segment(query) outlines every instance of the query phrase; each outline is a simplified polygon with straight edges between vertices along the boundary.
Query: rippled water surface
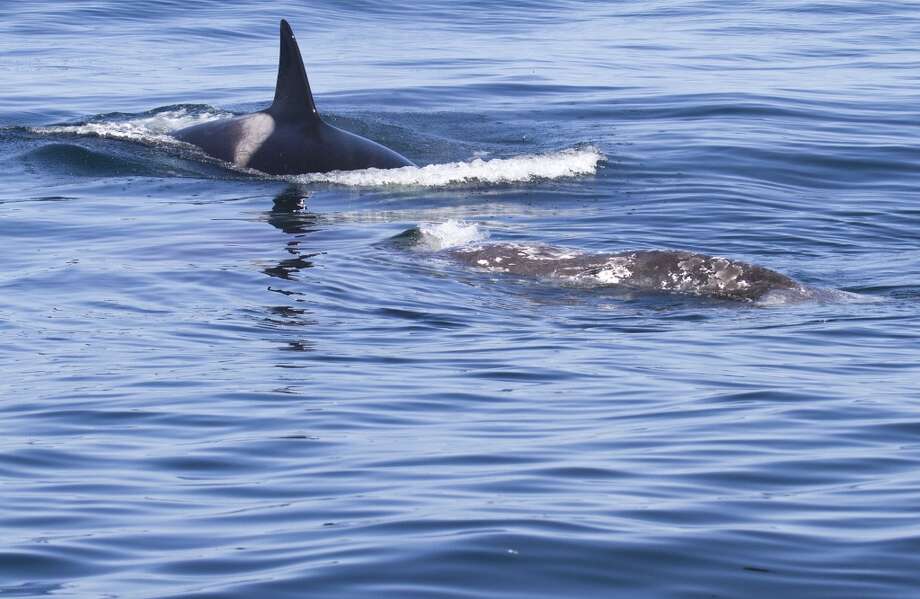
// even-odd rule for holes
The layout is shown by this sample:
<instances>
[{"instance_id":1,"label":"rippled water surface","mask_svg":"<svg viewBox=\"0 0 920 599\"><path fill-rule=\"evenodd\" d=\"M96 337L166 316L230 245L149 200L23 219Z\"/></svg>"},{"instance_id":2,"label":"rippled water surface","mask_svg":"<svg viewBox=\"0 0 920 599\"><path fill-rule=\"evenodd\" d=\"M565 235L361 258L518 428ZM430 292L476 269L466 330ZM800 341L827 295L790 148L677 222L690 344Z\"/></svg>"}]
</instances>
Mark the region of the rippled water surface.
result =
<instances>
[{"instance_id":1,"label":"rippled water surface","mask_svg":"<svg viewBox=\"0 0 920 599\"><path fill-rule=\"evenodd\" d=\"M914 1L855 1L389 2L300 3L126 2L0 2L0 596L86 597L915 597L920 589L920 348L920 14ZM232 170L170 141L170 130L263 107L272 98L281 17L296 30L319 109L332 123L384 143L415 161L417 169L280 178ZM740 301L504 272L453 261L447 249L472 242L585 253L672 249L727 257L782 273L820 294L788 301Z\"/></svg>"}]
</instances>

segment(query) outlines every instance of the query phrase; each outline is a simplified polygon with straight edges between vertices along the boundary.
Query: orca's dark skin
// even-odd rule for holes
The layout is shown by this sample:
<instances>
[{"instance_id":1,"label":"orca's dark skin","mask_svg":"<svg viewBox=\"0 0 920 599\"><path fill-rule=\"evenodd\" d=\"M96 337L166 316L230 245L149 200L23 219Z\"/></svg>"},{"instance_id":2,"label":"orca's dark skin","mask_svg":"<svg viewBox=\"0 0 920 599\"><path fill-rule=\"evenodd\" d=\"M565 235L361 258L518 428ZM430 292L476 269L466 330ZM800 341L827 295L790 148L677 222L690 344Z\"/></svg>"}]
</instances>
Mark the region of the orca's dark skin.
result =
<instances>
[{"instance_id":1,"label":"orca's dark skin","mask_svg":"<svg viewBox=\"0 0 920 599\"><path fill-rule=\"evenodd\" d=\"M414 164L396 152L365 138L335 127L323 121L316 109L298 45L289 24L283 19L280 26L280 51L278 75L273 104L265 110L229 119L192 126L173 133L173 137L196 146L211 156L243 168L249 168L270 174L281 175L375 168L397 168Z\"/></svg>"}]
</instances>

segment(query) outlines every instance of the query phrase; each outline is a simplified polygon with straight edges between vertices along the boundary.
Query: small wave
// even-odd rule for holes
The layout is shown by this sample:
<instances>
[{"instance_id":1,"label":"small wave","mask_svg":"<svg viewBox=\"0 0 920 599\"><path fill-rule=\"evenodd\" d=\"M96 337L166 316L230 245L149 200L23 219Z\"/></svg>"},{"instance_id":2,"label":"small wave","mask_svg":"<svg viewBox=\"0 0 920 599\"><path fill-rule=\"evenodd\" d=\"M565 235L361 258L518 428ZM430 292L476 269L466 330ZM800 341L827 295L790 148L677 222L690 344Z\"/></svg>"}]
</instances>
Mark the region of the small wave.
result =
<instances>
[{"instance_id":1,"label":"small wave","mask_svg":"<svg viewBox=\"0 0 920 599\"><path fill-rule=\"evenodd\" d=\"M291 176L284 179L297 183L314 183L321 182L362 187L393 185L433 187L476 182L492 184L522 182L541 179L554 179L594 174L604 155L596 148L590 147L573 148L551 153L486 160L479 157L469 161L427 165L423 167L410 166L392 169L379 169L375 168L353 171L338 171Z\"/></svg>"},{"instance_id":2,"label":"small wave","mask_svg":"<svg viewBox=\"0 0 920 599\"><path fill-rule=\"evenodd\" d=\"M442 223L433 223L423 224L419 226L418 248L433 251L439 251L444 249L466 245L488 239L488 234L475 224L469 224L452 218Z\"/></svg>"},{"instance_id":3,"label":"small wave","mask_svg":"<svg viewBox=\"0 0 920 599\"><path fill-rule=\"evenodd\" d=\"M155 176L159 172L155 164L145 160L141 157L123 152L106 152L69 143L49 143L20 154L19 159L46 172L56 172L76 176Z\"/></svg>"},{"instance_id":4,"label":"small wave","mask_svg":"<svg viewBox=\"0 0 920 599\"><path fill-rule=\"evenodd\" d=\"M80 135L148 143L156 142L179 143L168 134L182 128L231 116L231 113L210 109L183 108L165 109L139 116L125 115L121 118L107 118L69 125L57 125L29 128L34 133L50 135Z\"/></svg>"}]
</instances>

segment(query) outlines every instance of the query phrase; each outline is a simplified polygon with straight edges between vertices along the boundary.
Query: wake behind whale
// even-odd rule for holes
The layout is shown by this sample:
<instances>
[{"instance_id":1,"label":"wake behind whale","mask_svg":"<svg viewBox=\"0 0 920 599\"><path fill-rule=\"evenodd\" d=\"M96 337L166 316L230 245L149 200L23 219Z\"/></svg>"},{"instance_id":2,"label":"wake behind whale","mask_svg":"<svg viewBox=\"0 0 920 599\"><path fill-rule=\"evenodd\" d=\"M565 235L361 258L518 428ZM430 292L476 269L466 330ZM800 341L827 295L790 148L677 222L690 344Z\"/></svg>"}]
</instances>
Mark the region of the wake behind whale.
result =
<instances>
[{"instance_id":1,"label":"wake behind whale","mask_svg":"<svg viewBox=\"0 0 920 599\"><path fill-rule=\"evenodd\" d=\"M397 187L420 188L445 188L467 186L493 186L517 183L529 183L595 175L607 159L598 147L580 143L567 148L536 153L515 154L507 156L478 156L460 162L438 162L427 165L385 169L371 168L356 170L294 175L270 175L214 159L203 160L199 149L188 150L187 145L176 140L172 134L177 130L214 122L226 122L233 114L209 106L201 105L172 105L137 114L102 114L77 122L22 128L23 135L38 136L39 142L45 139L87 142L100 153L111 153L112 144L97 141L124 141L159 150L150 167L156 173L157 159L167 160L171 168L161 171L172 175L173 158L185 159L192 171L197 171L200 164L225 166L244 176L287 181L300 185L320 184L364 188Z\"/></svg>"},{"instance_id":2,"label":"wake behind whale","mask_svg":"<svg viewBox=\"0 0 920 599\"><path fill-rule=\"evenodd\" d=\"M406 231L395 238L399 244L414 249L432 251L457 263L487 272L537 279L575 286L596 288L613 287L644 293L669 293L757 303L761 305L825 299L836 300L858 296L841 291L813 288L777 271L739 260L681 250L640 250L605 253L595 253L541 244L487 243L485 234L475 225L449 221L435 225L426 225Z\"/></svg>"},{"instance_id":3,"label":"wake behind whale","mask_svg":"<svg viewBox=\"0 0 920 599\"><path fill-rule=\"evenodd\" d=\"M237 115L205 105L178 104L157 108L141 114L110 113L98 115L82 121L21 128L28 134L112 139L153 146L179 157L222 166L249 176L280 179L299 184L317 183L361 187L401 186L418 187L440 187L462 185L488 185L547 180L595 174L606 156L593 145L580 142L571 147L528 154L488 157L489 152L479 152L470 160L416 165L394 151L366 138L338 128L325 121L317 110L299 48L289 24L282 19L280 26L279 64L274 98L270 106L252 113Z\"/></svg>"}]
</instances>

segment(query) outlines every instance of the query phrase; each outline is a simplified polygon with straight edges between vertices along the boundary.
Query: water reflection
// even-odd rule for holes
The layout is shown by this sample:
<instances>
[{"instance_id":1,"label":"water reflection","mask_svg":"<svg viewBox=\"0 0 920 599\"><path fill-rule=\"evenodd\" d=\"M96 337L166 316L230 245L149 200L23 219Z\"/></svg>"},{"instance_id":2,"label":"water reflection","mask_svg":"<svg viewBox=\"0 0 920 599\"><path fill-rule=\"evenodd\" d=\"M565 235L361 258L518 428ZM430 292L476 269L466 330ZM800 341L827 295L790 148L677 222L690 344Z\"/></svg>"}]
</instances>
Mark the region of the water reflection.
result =
<instances>
[{"instance_id":1,"label":"water reflection","mask_svg":"<svg viewBox=\"0 0 920 599\"><path fill-rule=\"evenodd\" d=\"M292 237L287 240L285 250L291 257L280 261L275 265L263 269L264 273L272 277L288 280L293 280L300 271L315 266L310 259L320 252L304 253L301 248L302 241L308 234L317 230L318 216L305 210L305 202L310 194L297 185L290 185L274 198L273 207L267 214L266 221L273 226Z\"/></svg>"},{"instance_id":2,"label":"water reflection","mask_svg":"<svg viewBox=\"0 0 920 599\"><path fill-rule=\"evenodd\" d=\"M322 253L304 251L303 244L308 235L318 230L318 216L306 210L305 205L310 193L296 185L290 185L274 198L272 209L266 213L265 221L286 234L285 251L289 256L263 269L263 273L273 278L288 281L296 281L300 272L314 266L312 258ZM314 343L308 339L298 338L291 339L289 332L315 323L306 308L289 305L267 306L264 320L283 337L275 340L282 342L284 350L302 352L314 350ZM269 291L279 293L295 303L303 303L303 292L296 289L287 289L269 286ZM289 364L278 364L279 367L293 367Z\"/></svg>"},{"instance_id":3,"label":"water reflection","mask_svg":"<svg viewBox=\"0 0 920 599\"><path fill-rule=\"evenodd\" d=\"M288 306L271 306L267 308L269 314L267 320L269 322L283 326L303 326L309 323L303 318L307 313L306 309Z\"/></svg>"}]
</instances>

